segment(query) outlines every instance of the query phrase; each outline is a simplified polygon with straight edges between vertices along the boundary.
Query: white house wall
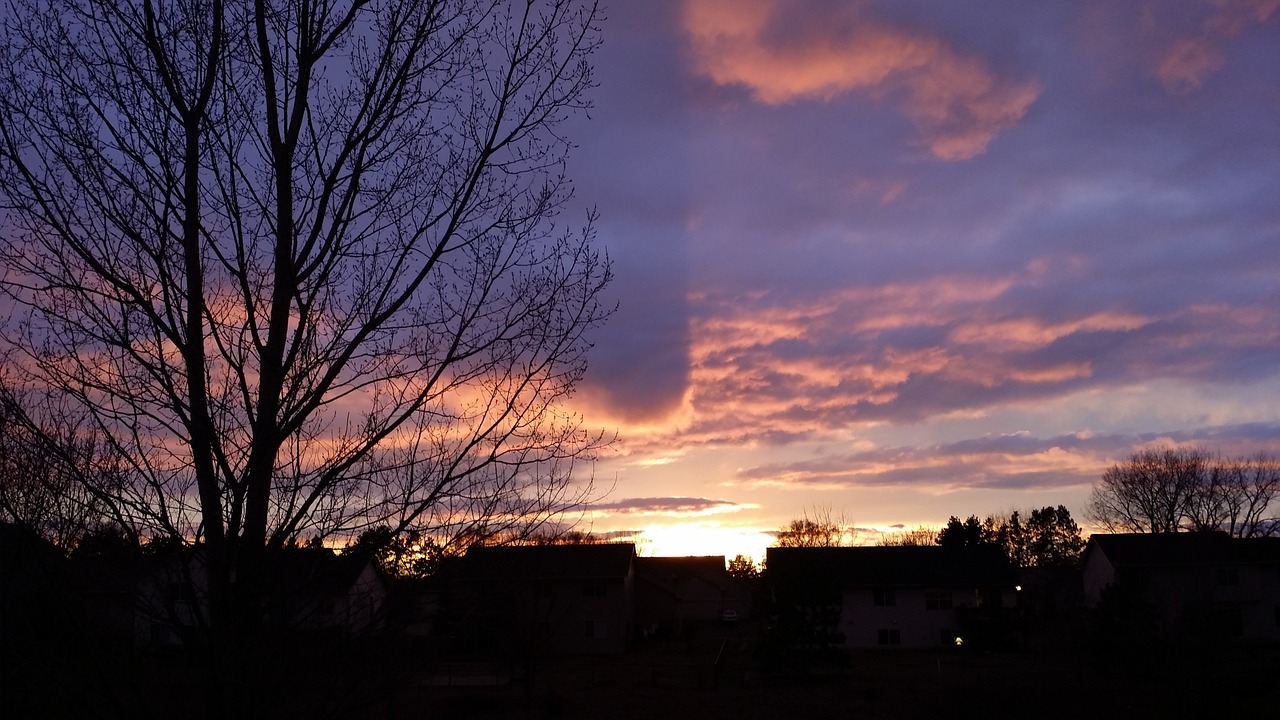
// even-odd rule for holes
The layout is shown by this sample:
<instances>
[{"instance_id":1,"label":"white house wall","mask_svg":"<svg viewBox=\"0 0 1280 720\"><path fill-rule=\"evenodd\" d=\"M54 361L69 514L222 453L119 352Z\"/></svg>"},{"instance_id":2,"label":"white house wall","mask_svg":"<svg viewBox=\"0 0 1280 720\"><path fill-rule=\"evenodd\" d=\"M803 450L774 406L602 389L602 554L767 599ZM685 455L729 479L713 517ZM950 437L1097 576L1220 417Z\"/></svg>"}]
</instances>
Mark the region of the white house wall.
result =
<instances>
[{"instance_id":1,"label":"white house wall","mask_svg":"<svg viewBox=\"0 0 1280 720\"><path fill-rule=\"evenodd\" d=\"M893 589L894 605L875 605L875 590L864 588L844 590L839 629L844 636L844 646L852 648L921 648L938 647L952 643L955 636L962 634L956 610L960 608L973 608L978 606L977 593L973 590L945 589ZM928 597L932 592L950 600L950 609L929 609ZM1017 604L1014 590L1001 590L1000 599L1003 607L1010 608ZM881 643L881 630L898 630L898 645Z\"/></svg>"},{"instance_id":2,"label":"white house wall","mask_svg":"<svg viewBox=\"0 0 1280 720\"><path fill-rule=\"evenodd\" d=\"M1115 581L1116 570L1108 558L1099 550L1095 548L1093 552L1087 554L1082 570L1082 580L1086 607L1096 608L1104 589Z\"/></svg>"}]
</instances>

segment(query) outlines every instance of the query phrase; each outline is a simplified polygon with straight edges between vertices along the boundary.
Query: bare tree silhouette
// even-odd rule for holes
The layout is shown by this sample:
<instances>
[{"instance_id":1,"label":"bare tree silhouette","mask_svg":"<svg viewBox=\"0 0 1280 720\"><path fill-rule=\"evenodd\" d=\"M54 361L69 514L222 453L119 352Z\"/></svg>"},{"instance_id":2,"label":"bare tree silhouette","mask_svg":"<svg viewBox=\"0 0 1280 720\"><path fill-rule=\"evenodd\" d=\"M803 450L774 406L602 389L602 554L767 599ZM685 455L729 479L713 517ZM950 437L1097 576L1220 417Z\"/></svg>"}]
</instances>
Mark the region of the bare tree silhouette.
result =
<instances>
[{"instance_id":1,"label":"bare tree silhouette","mask_svg":"<svg viewBox=\"0 0 1280 720\"><path fill-rule=\"evenodd\" d=\"M806 511L801 518L790 520L788 524L777 531L774 546L786 548L791 547L837 547L855 544L857 537L857 530L842 515L833 517L830 508L816 507L810 511Z\"/></svg>"},{"instance_id":2,"label":"bare tree silhouette","mask_svg":"<svg viewBox=\"0 0 1280 720\"><path fill-rule=\"evenodd\" d=\"M1280 533L1280 523L1273 505L1280 492L1280 464L1272 457L1261 455L1250 458L1220 458L1203 449L1169 448L1143 450L1107 469L1092 490L1087 511L1090 518L1112 532L1163 532L1221 530L1238 537L1270 536Z\"/></svg>"},{"instance_id":3,"label":"bare tree silhouette","mask_svg":"<svg viewBox=\"0 0 1280 720\"><path fill-rule=\"evenodd\" d=\"M563 172L570 143L559 130L567 115L587 108L599 19L595 3L569 0L356 0L349 2L230 0L172 3L89 0L12 0L4 16L0 55L0 241L1 287L13 308L3 327L6 356L23 391L73 401L82 425L128 462L128 481L105 494L117 514L138 532L199 540L208 566L210 626L228 638L248 638L261 617L265 552L300 539L352 535L372 527L426 532L443 543L535 528L590 497L590 484L570 471L607 439L561 408L585 369L586 333L610 314L600 295L610 277L609 261L594 248L591 215L573 229L560 219L572 189Z\"/></svg>"}]
</instances>

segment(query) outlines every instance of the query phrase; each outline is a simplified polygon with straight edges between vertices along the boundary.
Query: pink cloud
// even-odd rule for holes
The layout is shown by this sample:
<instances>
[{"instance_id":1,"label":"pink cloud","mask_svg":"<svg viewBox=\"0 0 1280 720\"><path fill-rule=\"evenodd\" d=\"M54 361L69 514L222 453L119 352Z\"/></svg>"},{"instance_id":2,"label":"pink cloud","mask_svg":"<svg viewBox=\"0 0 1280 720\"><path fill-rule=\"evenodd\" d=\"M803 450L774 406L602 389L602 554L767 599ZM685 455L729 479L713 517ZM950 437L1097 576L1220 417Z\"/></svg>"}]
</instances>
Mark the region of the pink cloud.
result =
<instances>
[{"instance_id":1,"label":"pink cloud","mask_svg":"<svg viewBox=\"0 0 1280 720\"><path fill-rule=\"evenodd\" d=\"M823 488L912 486L937 493L981 488L1018 489L1083 487L1091 484L1106 468L1141 448L1162 446L1207 447L1231 457L1246 457L1272 450L1280 427L1272 424L1239 424L1182 431L1135 434L1097 434L1085 431L1049 437L1038 437L1026 432L987 436L925 447L883 447L787 462L768 463L738 470L738 480L749 486Z\"/></svg>"},{"instance_id":2,"label":"pink cloud","mask_svg":"<svg viewBox=\"0 0 1280 720\"><path fill-rule=\"evenodd\" d=\"M1098 448L1074 443L1066 448L1057 443L1062 440L1025 437L1006 443L997 438L992 443L975 442L972 447L942 446L919 448L896 447L843 455L836 455L796 462L764 465L740 470L739 479L752 486L810 487L889 487L905 485L928 488L933 492L949 492L977 488L1016 488L1025 485L1043 487L1068 487L1089 484L1108 466L1107 458L1098 454Z\"/></svg>"},{"instance_id":3,"label":"pink cloud","mask_svg":"<svg viewBox=\"0 0 1280 720\"><path fill-rule=\"evenodd\" d=\"M697 446L731 444L783 444L883 422L916 422L950 415L985 412L993 408L1035 404L1090 388L1115 388L1159 378L1242 378L1273 344L1280 320L1264 305L1204 304L1152 315L1118 309L1071 312L1059 307L1048 313L1025 302L1043 280L1044 263L1036 261L1007 276L986 277L952 274L913 281L851 287L797 298L785 298L766 293L693 296L690 301L699 310L691 316L689 386L680 410L662 424L622 428L624 452L662 452Z\"/></svg>"},{"instance_id":4,"label":"pink cloud","mask_svg":"<svg viewBox=\"0 0 1280 720\"><path fill-rule=\"evenodd\" d=\"M983 322L964 321L959 324L950 332L950 339L958 344L965 345L981 344L991 348L1014 349L1032 349L1043 346L1060 338L1082 331L1127 331L1137 329L1148 323L1149 319L1134 314L1105 311L1064 322L1049 323L1033 317L1007 318Z\"/></svg>"},{"instance_id":5,"label":"pink cloud","mask_svg":"<svg viewBox=\"0 0 1280 720\"><path fill-rule=\"evenodd\" d=\"M1169 92L1179 94L1198 90L1203 84L1206 78L1225 64L1221 53L1215 44L1204 38L1190 38L1176 43L1164 56L1155 72Z\"/></svg>"},{"instance_id":6,"label":"pink cloud","mask_svg":"<svg viewBox=\"0 0 1280 720\"><path fill-rule=\"evenodd\" d=\"M1209 0L1219 10L1205 23L1208 29L1220 35L1228 37L1238 34L1251 24L1265 22L1280 9L1280 0Z\"/></svg>"},{"instance_id":7,"label":"pink cloud","mask_svg":"<svg viewBox=\"0 0 1280 720\"><path fill-rule=\"evenodd\" d=\"M1280 0L1210 0L1216 9L1203 24L1199 35L1178 40L1162 54L1154 71L1167 91L1174 94L1186 94L1200 89L1209 77L1223 67L1226 62L1222 48L1224 42L1240 34L1253 25L1264 23L1280 8Z\"/></svg>"},{"instance_id":8,"label":"pink cloud","mask_svg":"<svg viewBox=\"0 0 1280 720\"><path fill-rule=\"evenodd\" d=\"M851 92L863 92L877 99L891 99L916 127L933 155L944 160L966 160L982 153L999 133L1017 124L1040 92L1034 82L1010 82L997 79L983 61L957 51L938 38L882 24L864 16L858 4L824 5L821 16L809 22L803 19L814 15L812 6L789 0L686 0L683 18L684 28L691 41L695 70L718 84L746 86L758 102L774 105L803 100L827 101Z\"/></svg>"},{"instance_id":9,"label":"pink cloud","mask_svg":"<svg viewBox=\"0 0 1280 720\"><path fill-rule=\"evenodd\" d=\"M642 498L627 498L594 504L591 509L593 513L684 516L691 515L696 516L740 511L747 506L725 500L695 497L646 497Z\"/></svg>"}]
</instances>

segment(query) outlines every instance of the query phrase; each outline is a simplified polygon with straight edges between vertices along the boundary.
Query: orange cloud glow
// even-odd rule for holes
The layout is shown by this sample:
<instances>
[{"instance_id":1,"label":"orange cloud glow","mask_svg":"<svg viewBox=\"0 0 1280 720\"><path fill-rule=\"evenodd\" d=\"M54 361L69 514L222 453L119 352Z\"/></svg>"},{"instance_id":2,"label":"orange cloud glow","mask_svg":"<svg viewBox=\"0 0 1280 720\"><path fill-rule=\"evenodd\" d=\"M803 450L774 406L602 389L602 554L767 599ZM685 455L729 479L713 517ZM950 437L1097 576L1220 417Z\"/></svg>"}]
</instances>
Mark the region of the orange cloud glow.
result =
<instances>
[{"instance_id":1,"label":"orange cloud glow","mask_svg":"<svg viewBox=\"0 0 1280 720\"><path fill-rule=\"evenodd\" d=\"M1046 323L1031 317L983 322L966 322L956 327L950 334L950 338L958 344L981 344L1009 349L1026 349L1043 346L1057 339L1080 331L1133 330L1146 324L1150 320L1136 315L1112 312L1102 312L1079 319L1061 323Z\"/></svg>"},{"instance_id":2,"label":"orange cloud glow","mask_svg":"<svg viewBox=\"0 0 1280 720\"><path fill-rule=\"evenodd\" d=\"M952 455L931 455L927 453L900 453L883 459L858 462L856 457L844 458L845 466L839 469L822 466L814 468L798 467L781 469L767 477L750 481L752 485L808 490L818 487L836 488L857 485L866 487L889 486L900 483L902 474L933 477L929 485L933 492L951 492L984 484L993 478L1031 474L1061 473L1068 476L1091 477L1101 473L1109 464L1108 460L1086 452L1050 447L1033 453L1023 454L1008 452L974 452Z\"/></svg>"},{"instance_id":3,"label":"orange cloud glow","mask_svg":"<svg viewBox=\"0 0 1280 720\"><path fill-rule=\"evenodd\" d=\"M1035 300L1050 277L1078 271L1076 258L1055 256L1030 260L1011 272L998 275L952 274L833 288L825 292L697 291L687 296L690 307L687 385L680 404L664 418L644 424L622 423L619 456L665 462L697 447L734 446L746 448L810 441L884 423L917 423L933 418L978 417L994 408L1027 407L1090 387L1112 388L1131 379L1214 373L1228 379L1237 371L1219 355L1194 351L1199 347L1231 348L1243 367L1278 330L1275 316L1266 305L1201 304L1155 315L1128 308L1094 309L1041 304Z\"/></svg>"},{"instance_id":4,"label":"orange cloud glow","mask_svg":"<svg viewBox=\"0 0 1280 720\"><path fill-rule=\"evenodd\" d=\"M720 85L740 85L749 88L757 101L772 105L801 100L828 100L858 90L878 99L892 97L923 136L933 156L946 160L965 160L983 153L997 134L1017 124L1040 92L1037 84L1029 82L1017 83L998 80L981 60L957 52L940 39L884 25L862 16L857 5L823 6L822 18L811 22L797 20L812 14L813 6L801 6L791 0L688 0L684 6L683 27L691 39L696 70Z\"/></svg>"},{"instance_id":5,"label":"orange cloud glow","mask_svg":"<svg viewBox=\"0 0 1280 720\"><path fill-rule=\"evenodd\" d=\"M1066 336L1103 330L1129 331L1147 324L1146 318L1120 313L1098 313L1054 323L1031 317L1007 319L987 317L986 305L1014 287L1036 281L1031 269L1022 275L994 278L943 276L915 282L845 288L803 301L780 303L771 298L726 298L719 302L703 296L698 300L715 308L703 318L693 320L689 404L694 420L680 429L683 442L722 442L777 433L821 433L833 423L853 422L869 409L899 402L903 389L922 380L978 388L998 388L1004 385L1047 386L1091 377L1095 369L1087 361L1027 362L1024 357ZM915 328L930 329L935 341L919 346L902 346L881 340L887 334Z\"/></svg>"}]
</instances>

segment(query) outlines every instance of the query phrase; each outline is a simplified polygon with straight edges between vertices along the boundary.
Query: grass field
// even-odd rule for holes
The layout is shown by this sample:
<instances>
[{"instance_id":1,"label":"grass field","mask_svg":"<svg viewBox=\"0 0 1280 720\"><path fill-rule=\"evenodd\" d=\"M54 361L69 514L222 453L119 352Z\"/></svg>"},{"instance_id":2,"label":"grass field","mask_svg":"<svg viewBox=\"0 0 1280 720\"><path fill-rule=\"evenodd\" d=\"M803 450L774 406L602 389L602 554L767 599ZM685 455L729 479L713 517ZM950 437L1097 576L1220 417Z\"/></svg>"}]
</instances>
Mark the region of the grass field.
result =
<instances>
[{"instance_id":1,"label":"grass field","mask_svg":"<svg viewBox=\"0 0 1280 720\"><path fill-rule=\"evenodd\" d=\"M764 658L749 625L711 627L694 639L642 643L623 655L451 658L435 641L407 642L317 643L289 649L285 666L265 657L258 660L275 680L262 686L257 718L304 717L312 720L565 719L635 720L1000 718L1066 719L1093 718L1270 718L1280 716L1280 647L1114 646L1104 649L1062 639L989 652L970 649L855 651L818 660L800 652ZM57 666L26 659L5 664L0 707L27 708L12 717L57 717L202 718L203 676L197 658L175 651L168 653L119 652L113 655L73 655ZM15 670L29 668L22 687L11 685Z\"/></svg>"},{"instance_id":2,"label":"grass field","mask_svg":"<svg viewBox=\"0 0 1280 720\"><path fill-rule=\"evenodd\" d=\"M859 651L828 663L782 663L763 670L748 638L730 636L641 648L622 656L563 658L541 662L530 677L515 671L507 684L482 687L429 687L400 698L392 716L409 720L433 717L635 719L655 720L741 718L1209 718L1229 716L1241 718L1275 717L1280 710L1280 650L1253 648L1163 648L1111 650L1053 647L1027 648L999 652ZM719 671L714 659L724 650Z\"/></svg>"}]
</instances>

